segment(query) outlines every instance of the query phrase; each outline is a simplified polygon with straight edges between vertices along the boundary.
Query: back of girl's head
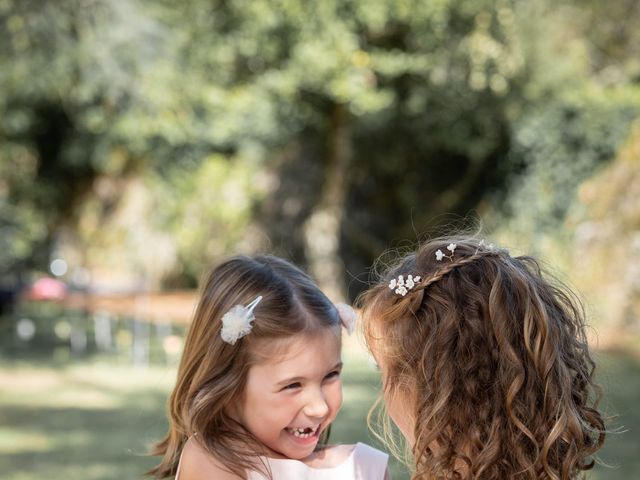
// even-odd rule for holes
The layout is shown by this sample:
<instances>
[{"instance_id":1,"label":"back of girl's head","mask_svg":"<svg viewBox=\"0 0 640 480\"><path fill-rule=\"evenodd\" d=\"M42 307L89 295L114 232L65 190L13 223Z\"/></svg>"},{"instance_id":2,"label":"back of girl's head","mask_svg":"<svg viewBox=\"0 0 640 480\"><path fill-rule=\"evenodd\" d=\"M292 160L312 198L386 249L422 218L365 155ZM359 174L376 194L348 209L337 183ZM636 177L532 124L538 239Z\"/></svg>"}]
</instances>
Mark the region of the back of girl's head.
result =
<instances>
[{"instance_id":1,"label":"back of girl's head","mask_svg":"<svg viewBox=\"0 0 640 480\"><path fill-rule=\"evenodd\" d=\"M256 461L251 458L262 453L260 445L229 416L229 407L239 402L244 389L249 368L258 361L283 352L284 340L297 334L313 335L331 329L340 335L340 321L336 308L305 273L285 260L272 256L264 255L254 257L240 256L231 258L220 264L208 274L201 287L200 298L186 340L178 372L177 382L170 398L170 430L164 440L157 444L152 454L163 456L162 462L148 473L160 478L175 475L182 447L191 434L198 434L201 442L235 473L241 476L245 470L256 468ZM255 317L251 331L234 344L227 343L221 338L222 316L236 305L248 305L259 296L263 296L253 312Z\"/></svg>"},{"instance_id":2,"label":"back of girl's head","mask_svg":"<svg viewBox=\"0 0 640 480\"><path fill-rule=\"evenodd\" d=\"M411 406L409 413L415 421L413 453L416 463L416 478L477 478L570 479L592 466L591 456L604 442L603 421L596 408L598 389L593 382L594 364L589 354L584 329L584 315L580 302L568 289L543 277L539 264L531 257L511 257L508 252L488 246L471 238L441 238L422 245L415 254L406 257L360 299L366 341L382 365L385 396L403 394ZM421 277L403 296L388 285L400 275Z\"/></svg>"}]
</instances>

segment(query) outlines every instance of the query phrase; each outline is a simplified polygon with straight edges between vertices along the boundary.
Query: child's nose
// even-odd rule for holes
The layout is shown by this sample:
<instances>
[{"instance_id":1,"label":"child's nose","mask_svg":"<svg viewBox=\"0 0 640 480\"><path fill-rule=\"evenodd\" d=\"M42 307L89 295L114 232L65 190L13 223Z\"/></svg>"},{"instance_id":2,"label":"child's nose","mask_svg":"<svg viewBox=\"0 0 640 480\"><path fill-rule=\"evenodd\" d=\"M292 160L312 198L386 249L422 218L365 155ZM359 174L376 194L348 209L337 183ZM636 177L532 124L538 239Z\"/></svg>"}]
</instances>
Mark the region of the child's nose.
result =
<instances>
[{"instance_id":1,"label":"child's nose","mask_svg":"<svg viewBox=\"0 0 640 480\"><path fill-rule=\"evenodd\" d=\"M329 410L329 406L325 398L323 393L320 391L313 394L305 406L304 411L305 415L309 417L318 418L323 418L328 414Z\"/></svg>"}]
</instances>

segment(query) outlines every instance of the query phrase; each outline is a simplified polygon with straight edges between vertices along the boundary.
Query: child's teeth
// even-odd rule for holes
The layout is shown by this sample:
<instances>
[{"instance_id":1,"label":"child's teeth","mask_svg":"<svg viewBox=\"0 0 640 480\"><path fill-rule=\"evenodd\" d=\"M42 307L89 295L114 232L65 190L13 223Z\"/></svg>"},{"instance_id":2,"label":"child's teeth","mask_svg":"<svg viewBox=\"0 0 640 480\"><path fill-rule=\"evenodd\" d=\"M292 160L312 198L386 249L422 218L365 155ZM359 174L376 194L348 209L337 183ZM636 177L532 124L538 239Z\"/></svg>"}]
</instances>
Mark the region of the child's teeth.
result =
<instances>
[{"instance_id":1,"label":"child's teeth","mask_svg":"<svg viewBox=\"0 0 640 480\"><path fill-rule=\"evenodd\" d=\"M315 426L317 427L303 428L290 428L289 430L292 434L298 438L308 438L311 436L315 435L319 426ZM311 430L309 431L307 433L307 430Z\"/></svg>"}]
</instances>

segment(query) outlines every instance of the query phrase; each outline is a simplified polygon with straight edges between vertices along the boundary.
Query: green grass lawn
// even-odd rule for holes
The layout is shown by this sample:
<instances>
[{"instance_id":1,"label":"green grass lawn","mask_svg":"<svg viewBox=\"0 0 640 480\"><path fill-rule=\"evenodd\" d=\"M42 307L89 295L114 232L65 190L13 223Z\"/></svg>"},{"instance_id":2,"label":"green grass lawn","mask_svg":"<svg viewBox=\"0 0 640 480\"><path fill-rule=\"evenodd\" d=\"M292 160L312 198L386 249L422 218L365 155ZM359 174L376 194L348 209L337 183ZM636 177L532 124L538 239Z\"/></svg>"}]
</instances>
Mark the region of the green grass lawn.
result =
<instances>
[{"instance_id":1,"label":"green grass lawn","mask_svg":"<svg viewBox=\"0 0 640 480\"><path fill-rule=\"evenodd\" d=\"M121 358L94 357L72 360L54 355L29 359L15 355L11 359L0 356L0 478L7 480L101 480L141 478L142 473L156 461L145 456L148 446L166 431L164 408L167 395L175 379L175 366L157 366L135 368ZM627 432L610 435L601 457L602 461L615 467L598 466L589 479L623 479L640 478L640 414L637 409L640 398L640 359L626 354L602 353L598 355L602 382L606 389L606 405L609 413L618 415L615 425L626 428ZM365 420L366 414L376 395L377 374L362 352L351 340L345 347L344 406L333 428L331 440L341 443L360 441L376 444L367 430ZM394 478L408 479L406 471L395 460L391 465Z\"/></svg>"}]
</instances>

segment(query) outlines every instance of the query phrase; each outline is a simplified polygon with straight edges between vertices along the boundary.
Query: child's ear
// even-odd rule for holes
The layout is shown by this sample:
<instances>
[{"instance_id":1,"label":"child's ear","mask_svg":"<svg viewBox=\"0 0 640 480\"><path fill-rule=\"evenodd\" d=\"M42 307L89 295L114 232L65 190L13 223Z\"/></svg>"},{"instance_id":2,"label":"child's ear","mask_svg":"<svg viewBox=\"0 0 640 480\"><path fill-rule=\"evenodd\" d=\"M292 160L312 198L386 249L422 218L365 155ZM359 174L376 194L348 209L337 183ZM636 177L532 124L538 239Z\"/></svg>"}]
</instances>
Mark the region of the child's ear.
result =
<instances>
[{"instance_id":1,"label":"child's ear","mask_svg":"<svg viewBox=\"0 0 640 480\"><path fill-rule=\"evenodd\" d=\"M354 310L350 305L343 303L337 303L335 305L339 315L341 323L345 328L350 335L353 332L356 324L357 316Z\"/></svg>"}]
</instances>

